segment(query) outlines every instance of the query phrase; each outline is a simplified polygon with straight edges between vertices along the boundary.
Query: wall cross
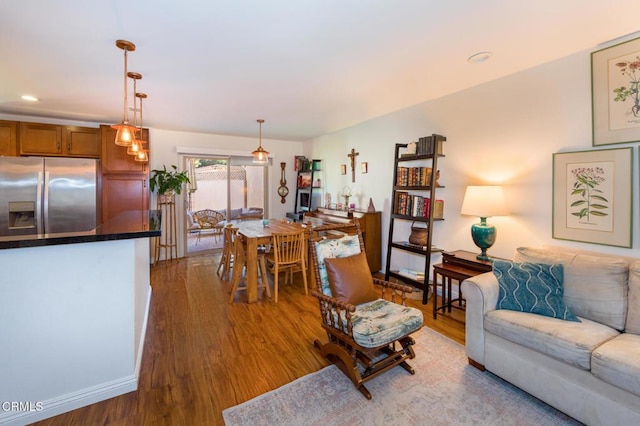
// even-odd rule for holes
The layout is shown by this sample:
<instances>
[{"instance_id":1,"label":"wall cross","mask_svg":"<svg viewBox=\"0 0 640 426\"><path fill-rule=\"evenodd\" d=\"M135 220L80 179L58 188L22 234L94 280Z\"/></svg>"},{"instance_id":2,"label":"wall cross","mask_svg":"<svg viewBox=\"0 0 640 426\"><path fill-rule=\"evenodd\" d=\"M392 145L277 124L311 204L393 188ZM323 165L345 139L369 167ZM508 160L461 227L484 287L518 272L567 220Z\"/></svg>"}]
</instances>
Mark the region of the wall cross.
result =
<instances>
[{"instance_id":1,"label":"wall cross","mask_svg":"<svg viewBox=\"0 0 640 426\"><path fill-rule=\"evenodd\" d=\"M356 152L355 149L352 148L351 153L347 155L350 157L350 161L352 174L352 182L355 182L355 159L359 154L359 152Z\"/></svg>"}]
</instances>

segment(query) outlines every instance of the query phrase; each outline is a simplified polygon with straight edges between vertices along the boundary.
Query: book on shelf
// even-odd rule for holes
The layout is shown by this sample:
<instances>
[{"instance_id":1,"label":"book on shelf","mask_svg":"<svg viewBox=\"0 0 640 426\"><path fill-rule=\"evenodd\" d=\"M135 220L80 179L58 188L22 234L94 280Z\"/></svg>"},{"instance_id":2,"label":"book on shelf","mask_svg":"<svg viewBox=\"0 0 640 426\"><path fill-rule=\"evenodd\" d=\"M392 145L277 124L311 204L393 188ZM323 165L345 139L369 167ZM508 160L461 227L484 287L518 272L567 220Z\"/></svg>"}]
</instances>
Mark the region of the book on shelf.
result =
<instances>
[{"instance_id":1,"label":"book on shelf","mask_svg":"<svg viewBox=\"0 0 640 426\"><path fill-rule=\"evenodd\" d=\"M430 186L431 180L432 168L428 167L397 167L396 186Z\"/></svg>"},{"instance_id":2,"label":"book on shelf","mask_svg":"<svg viewBox=\"0 0 640 426\"><path fill-rule=\"evenodd\" d=\"M422 271L418 271L407 268L400 268L397 272L398 274L417 281L424 281L425 277L425 273Z\"/></svg>"},{"instance_id":3,"label":"book on shelf","mask_svg":"<svg viewBox=\"0 0 640 426\"><path fill-rule=\"evenodd\" d=\"M394 244L396 244L411 248L413 248L422 250L426 250L428 246L419 245L410 243L407 241L395 241ZM430 250L434 251L438 250L436 246L432 245Z\"/></svg>"},{"instance_id":4,"label":"book on shelf","mask_svg":"<svg viewBox=\"0 0 640 426\"><path fill-rule=\"evenodd\" d=\"M406 191L395 191L395 205L394 214L424 218L428 218L429 216L431 199L429 197L425 197L418 195L413 195ZM443 219L444 201L442 200L436 200L433 209L434 219Z\"/></svg>"},{"instance_id":5,"label":"book on shelf","mask_svg":"<svg viewBox=\"0 0 640 426\"><path fill-rule=\"evenodd\" d=\"M434 136L420 137L417 146L417 155L442 155L443 151L442 140L434 140Z\"/></svg>"}]
</instances>

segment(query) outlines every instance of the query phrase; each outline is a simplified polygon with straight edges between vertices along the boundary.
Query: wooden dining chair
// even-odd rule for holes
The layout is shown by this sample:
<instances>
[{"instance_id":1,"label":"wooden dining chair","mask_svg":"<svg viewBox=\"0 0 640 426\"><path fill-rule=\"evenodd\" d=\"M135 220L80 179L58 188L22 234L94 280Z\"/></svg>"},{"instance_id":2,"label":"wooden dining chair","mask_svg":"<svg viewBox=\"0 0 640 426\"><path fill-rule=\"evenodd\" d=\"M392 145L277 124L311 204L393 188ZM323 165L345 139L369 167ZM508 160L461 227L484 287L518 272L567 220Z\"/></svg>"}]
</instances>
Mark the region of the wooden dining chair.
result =
<instances>
[{"instance_id":1,"label":"wooden dining chair","mask_svg":"<svg viewBox=\"0 0 640 426\"><path fill-rule=\"evenodd\" d=\"M300 271L303 279L305 294L308 294L307 275L305 251L306 231L302 227L299 231L291 232L274 232L272 235L272 243L273 247L270 253L267 254L267 262L274 277L274 299L277 304L278 299L279 273L284 271L292 282L293 272Z\"/></svg>"},{"instance_id":2,"label":"wooden dining chair","mask_svg":"<svg viewBox=\"0 0 640 426\"><path fill-rule=\"evenodd\" d=\"M233 303L237 292L241 290L247 290L247 285L245 276L246 261L247 257L245 252L246 248L240 235L236 233L233 245L233 254L232 277L229 302ZM258 289L263 288L268 297L271 297L271 291L269 285L265 258L265 254L258 252L258 269L260 272L260 276L258 285Z\"/></svg>"},{"instance_id":3,"label":"wooden dining chair","mask_svg":"<svg viewBox=\"0 0 640 426\"><path fill-rule=\"evenodd\" d=\"M227 226L223 228L223 248L221 257L217 272L219 278L223 280L229 279L234 256L234 245L238 228L231 226Z\"/></svg>"}]
</instances>

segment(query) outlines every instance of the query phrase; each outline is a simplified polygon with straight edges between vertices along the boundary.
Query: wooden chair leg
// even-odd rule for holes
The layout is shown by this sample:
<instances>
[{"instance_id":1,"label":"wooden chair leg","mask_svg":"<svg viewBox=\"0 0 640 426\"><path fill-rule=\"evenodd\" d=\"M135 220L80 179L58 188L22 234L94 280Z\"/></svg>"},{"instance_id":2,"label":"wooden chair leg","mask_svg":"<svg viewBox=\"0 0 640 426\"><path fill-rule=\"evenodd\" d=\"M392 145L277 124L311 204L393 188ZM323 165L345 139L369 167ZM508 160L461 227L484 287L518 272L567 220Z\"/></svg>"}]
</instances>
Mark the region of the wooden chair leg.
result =
<instances>
[{"instance_id":1,"label":"wooden chair leg","mask_svg":"<svg viewBox=\"0 0 640 426\"><path fill-rule=\"evenodd\" d=\"M261 274L262 287L263 286L268 297L271 297L271 292L269 284L268 275L266 265L266 261L264 255L259 257L259 263Z\"/></svg>"},{"instance_id":2,"label":"wooden chair leg","mask_svg":"<svg viewBox=\"0 0 640 426\"><path fill-rule=\"evenodd\" d=\"M274 267L274 300L276 304L278 301L278 295L279 275L279 271L280 273L277 263Z\"/></svg>"},{"instance_id":3,"label":"wooden chair leg","mask_svg":"<svg viewBox=\"0 0 640 426\"><path fill-rule=\"evenodd\" d=\"M306 268L304 262L302 262L301 265L301 271L303 279L305 294L306 295L308 295L308 286Z\"/></svg>"},{"instance_id":4,"label":"wooden chair leg","mask_svg":"<svg viewBox=\"0 0 640 426\"><path fill-rule=\"evenodd\" d=\"M232 280L231 288L230 293L229 303L233 303L235 296L235 294L242 279L242 275L244 267L244 262L236 262L233 267Z\"/></svg>"}]
</instances>

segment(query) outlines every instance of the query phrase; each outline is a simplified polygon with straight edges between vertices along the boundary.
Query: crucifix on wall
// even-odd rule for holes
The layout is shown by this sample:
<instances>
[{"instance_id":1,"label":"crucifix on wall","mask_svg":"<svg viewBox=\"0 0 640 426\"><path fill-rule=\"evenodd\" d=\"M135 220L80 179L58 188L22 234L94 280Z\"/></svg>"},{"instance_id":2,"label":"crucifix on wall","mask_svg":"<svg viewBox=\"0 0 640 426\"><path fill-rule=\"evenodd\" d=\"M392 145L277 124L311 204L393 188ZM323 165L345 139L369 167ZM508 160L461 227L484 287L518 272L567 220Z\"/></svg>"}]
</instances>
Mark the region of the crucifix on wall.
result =
<instances>
[{"instance_id":1,"label":"crucifix on wall","mask_svg":"<svg viewBox=\"0 0 640 426\"><path fill-rule=\"evenodd\" d=\"M352 175L352 182L355 182L355 159L359 154L359 152L356 152L355 149L352 148L351 153L347 156L351 158L350 159Z\"/></svg>"}]
</instances>

